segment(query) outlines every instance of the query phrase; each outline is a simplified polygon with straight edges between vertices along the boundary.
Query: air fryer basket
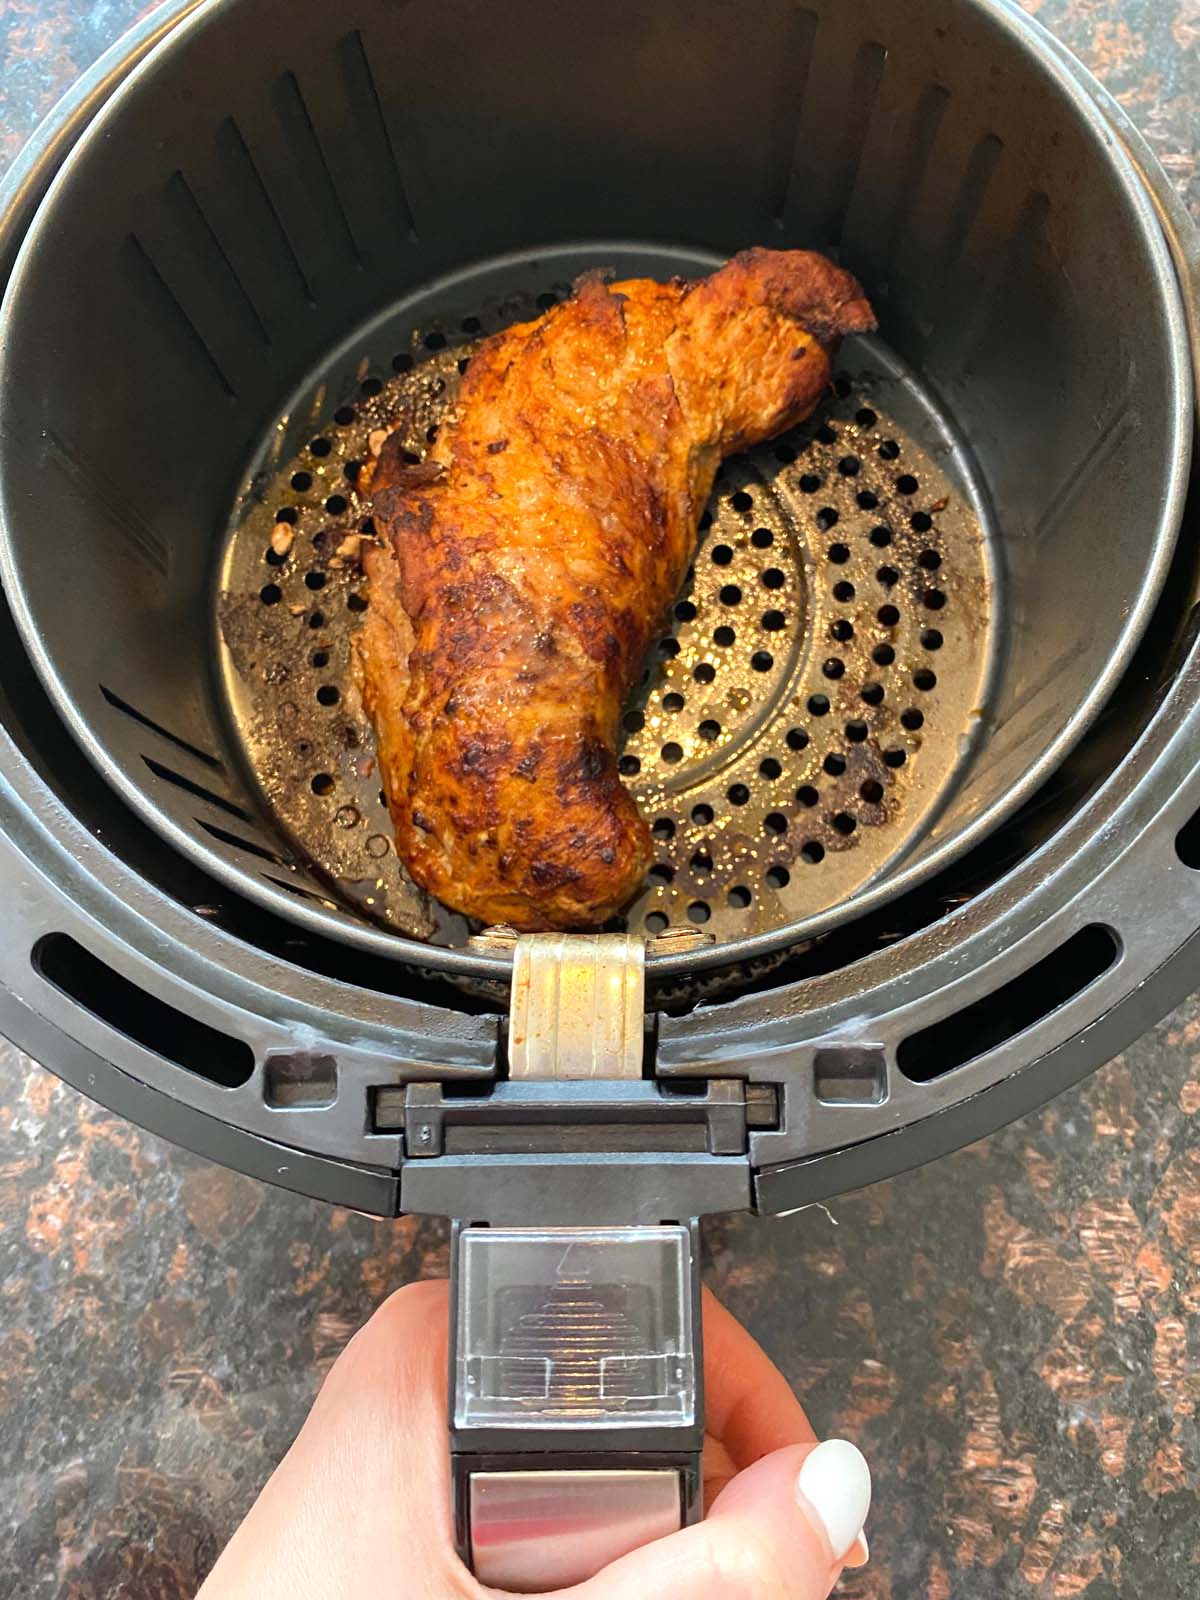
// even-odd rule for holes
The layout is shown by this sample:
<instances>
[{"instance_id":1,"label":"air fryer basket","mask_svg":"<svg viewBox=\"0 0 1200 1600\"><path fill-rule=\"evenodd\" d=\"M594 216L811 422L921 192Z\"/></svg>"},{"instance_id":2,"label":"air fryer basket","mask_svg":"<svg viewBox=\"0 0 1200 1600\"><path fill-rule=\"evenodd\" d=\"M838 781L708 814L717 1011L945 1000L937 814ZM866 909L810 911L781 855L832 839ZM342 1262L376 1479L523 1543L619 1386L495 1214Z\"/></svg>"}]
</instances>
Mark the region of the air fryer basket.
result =
<instances>
[{"instance_id":1,"label":"air fryer basket","mask_svg":"<svg viewBox=\"0 0 1200 1600\"><path fill-rule=\"evenodd\" d=\"M533 4L515 8L501 37L471 5L359 6L349 21L324 9L216 0L197 11L103 111L73 154L27 240L7 295L0 475L9 595L36 667L77 738L112 783L172 842L244 892L366 948L398 945L355 911L387 917L398 932L461 947L468 930L413 895L391 857L365 726L353 710L344 640L364 597L338 554L365 514L343 469L391 398L393 368L550 301L581 268L694 273L747 243L822 246L856 269L878 307L886 346L847 350L847 404L818 433L729 468L679 621L630 720L625 764L655 822L661 854L631 925L706 919L729 957L798 942L829 924L856 891L896 892L967 846L1035 790L1094 717L1128 662L1162 582L1177 528L1190 416L1180 329L1164 291L1165 249L1148 205L1095 127L1068 117L990 8L869 6L754 10L635 5L598 15ZM278 516L295 537L281 564L270 534Z\"/></svg>"},{"instance_id":2,"label":"air fryer basket","mask_svg":"<svg viewBox=\"0 0 1200 1600\"><path fill-rule=\"evenodd\" d=\"M725 468L690 578L626 722L625 769L654 824L660 855L630 926L694 919L718 937L704 950L651 955L649 1055L660 1085L720 1079L767 1091L725 1200L778 1211L926 1157L1042 1099L1120 1047L1200 976L1200 738L1196 505L1185 506L1194 418L1185 293L1195 295L1196 238L1122 115L1007 0L586 7L521 0L503 18L467 1L280 10L261 0L195 0L153 16L63 104L0 192L0 528L5 597L0 639L0 1027L56 1070L139 1121L248 1172L372 1211L412 1204L403 1106L408 1086L495 1077L503 1022L459 983L505 985L509 964L410 894L394 861L344 651L363 593L353 561L355 470L383 417L400 416L419 451L479 333L561 296L581 268L696 273L749 243L825 248L859 273L880 314L880 338L846 346L834 392L805 429ZM737 998L695 1006L710 979Z\"/></svg>"},{"instance_id":3,"label":"air fryer basket","mask_svg":"<svg viewBox=\"0 0 1200 1600\"><path fill-rule=\"evenodd\" d=\"M985 733L1000 617L989 516L966 449L917 379L874 341L845 356L832 396L812 425L728 465L719 476L693 572L675 603L625 718L621 769L651 821L658 858L618 926L650 935L689 916L719 941L766 935L834 906L893 867L925 832ZM356 695L350 637L368 603L358 555L373 526L355 481L388 425L397 424L414 459L425 454L481 332L558 300L600 251L619 273L705 271L712 263L699 255L606 245L505 258L429 286L418 300L438 309L416 330L375 327L354 344L400 349L376 372L369 372L312 438L318 393L285 408L306 421L301 448L291 456L275 428L228 539L217 585L218 658L237 735L270 813L343 901L402 933L463 945L469 927L416 890L392 850L370 728ZM262 859L263 842L197 816L206 833ZM293 894L310 895L279 857L262 870Z\"/></svg>"}]
</instances>

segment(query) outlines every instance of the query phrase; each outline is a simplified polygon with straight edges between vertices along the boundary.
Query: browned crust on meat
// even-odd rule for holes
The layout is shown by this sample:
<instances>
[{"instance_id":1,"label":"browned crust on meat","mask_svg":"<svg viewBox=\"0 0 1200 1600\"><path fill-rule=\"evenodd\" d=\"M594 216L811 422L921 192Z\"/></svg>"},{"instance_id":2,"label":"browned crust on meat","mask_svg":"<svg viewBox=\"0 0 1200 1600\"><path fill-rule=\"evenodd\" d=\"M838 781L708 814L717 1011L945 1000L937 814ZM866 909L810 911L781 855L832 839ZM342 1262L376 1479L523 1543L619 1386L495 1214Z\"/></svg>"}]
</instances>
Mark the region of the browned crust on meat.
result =
<instances>
[{"instance_id":1,"label":"browned crust on meat","mask_svg":"<svg viewBox=\"0 0 1200 1600\"><path fill-rule=\"evenodd\" d=\"M652 858L649 831L617 772L618 719L648 646L692 559L697 523L721 457L784 430L810 412L829 381L829 352L841 334L874 326L869 306L852 276L812 253L752 250L699 283L605 282L591 274L563 306L483 341L428 463L408 468L385 449L375 473L372 511L386 542L365 555L372 601L357 642L365 704L374 722L399 854L417 883L467 916L528 929L594 927L619 910L635 892Z\"/></svg>"}]
</instances>

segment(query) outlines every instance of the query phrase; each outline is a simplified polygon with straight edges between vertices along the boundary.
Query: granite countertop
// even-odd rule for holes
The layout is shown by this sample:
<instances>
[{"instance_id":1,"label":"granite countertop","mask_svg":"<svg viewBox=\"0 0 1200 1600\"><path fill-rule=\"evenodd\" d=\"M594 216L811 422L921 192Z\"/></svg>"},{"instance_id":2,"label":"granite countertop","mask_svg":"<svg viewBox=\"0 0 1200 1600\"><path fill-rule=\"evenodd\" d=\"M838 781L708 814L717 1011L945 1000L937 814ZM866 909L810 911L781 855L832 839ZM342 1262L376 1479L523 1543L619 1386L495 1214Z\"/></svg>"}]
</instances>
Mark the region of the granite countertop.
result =
<instances>
[{"instance_id":1,"label":"granite countertop","mask_svg":"<svg viewBox=\"0 0 1200 1600\"><path fill-rule=\"evenodd\" d=\"M876 1471L871 1564L838 1591L854 1600L1137 1600L1200 1597L1200 1123L1200 999L1196 997L1110 1066L1045 1110L936 1165L783 1221L725 1218L707 1227L708 1282L766 1345L806 1402L818 1430L861 1441ZM14 1599L190 1596L295 1432L323 1374L360 1321L399 1283L446 1271L445 1228L426 1221L376 1222L264 1187L191 1156L110 1116L11 1048L0 1046L0 1592ZM1145 133L1200 218L1200 0L1024 0L1104 80ZM0 0L0 170L62 90L144 9L136 0Z\"/></svg>"}]
</instances>

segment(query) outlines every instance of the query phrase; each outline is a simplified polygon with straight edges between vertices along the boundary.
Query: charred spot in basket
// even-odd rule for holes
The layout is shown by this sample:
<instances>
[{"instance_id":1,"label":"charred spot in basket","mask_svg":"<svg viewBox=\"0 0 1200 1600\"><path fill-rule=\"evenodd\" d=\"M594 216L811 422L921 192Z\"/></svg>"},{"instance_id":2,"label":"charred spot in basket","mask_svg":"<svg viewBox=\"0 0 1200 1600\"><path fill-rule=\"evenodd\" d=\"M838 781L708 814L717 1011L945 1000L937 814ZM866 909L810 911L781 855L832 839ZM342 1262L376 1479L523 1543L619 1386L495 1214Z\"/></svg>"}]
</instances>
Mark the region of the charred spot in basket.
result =
<instances>
[{"instance_id":1,"label":"charred spot in basket","mask_svg":"<svg viewBox=\"0 0 1200 1600\"><path fill-rule=\"evenodd\" d=\"M634 933L690 921L723 938L746 937L839 902L872 878L931 815L959 760L959 743L977 707L990 621L983 541L977 519L940 464L947 445L931 409L916 440L891 412L886 387L841 375L839 389L809 422L724 466L701 522L696 560L621 720L618 765L654 836L656 860L623 920ZM391 459L412 470L424 463L479 338L558 300L541 285L536 292L465 315L458 309L372 353L370 373L329 399L329 410L235 520L219 611L230 703L249 763L291 851L308 859L350 907L393 928L445 944L463 944L468 926L417 891L391 847L379 808L381 772L352 667L352 639L371 603L358 555L369 538L370 481L384 439Z\"/></svg>"}]
</instances>

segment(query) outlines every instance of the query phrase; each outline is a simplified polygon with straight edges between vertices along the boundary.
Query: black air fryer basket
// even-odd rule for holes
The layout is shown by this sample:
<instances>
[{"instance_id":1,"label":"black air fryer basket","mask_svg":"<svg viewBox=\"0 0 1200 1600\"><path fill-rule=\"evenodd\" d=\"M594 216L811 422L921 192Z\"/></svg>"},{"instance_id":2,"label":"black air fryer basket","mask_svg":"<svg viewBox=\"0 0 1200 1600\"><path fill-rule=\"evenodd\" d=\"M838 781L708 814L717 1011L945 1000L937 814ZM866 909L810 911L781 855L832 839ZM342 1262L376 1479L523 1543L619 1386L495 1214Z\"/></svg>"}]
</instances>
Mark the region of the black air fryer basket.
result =
<instances>
[{"instance_id":1,"label":"black air fryer basket","mask_svg":"<svg viewBox=\"0 0 1200 1600\"><path fill-rule=\"evenodd\" d=\"M822 248L858 273L879 314L880 336L846 344L829 401L803 429L723 469L689 580L626 717L622 768L652 822L659 858L623 926L648 940L644 1115L604 1153L617 1182L654 1187L679 1116L694 1124L692 1212L746 1204L777 1212L896 1170L996 1126L1104 1060L1192 986L1200 915L1195 506L1190 507L1197 240L1147 151L1112 104L1038 27L1002 0L854 4L513 4L497 17L471 0L327 7L207 0L158 12L97 67L45 125L3 189L0 485L5 603L0 667L3 1029L72 1082L143 1123L245 1171L369 1211L451 1208L434 1150L453 1152L457 1182L507 1148L499 1135L445 1138L506 1074L502 1019L513 952L421 899L397 863L347 659L350 631L369 600L353 557L366 513L355 479L384 421L399 415L421 453L480 334L556 302L582 270L696 275L747 244ZM566 1104L551 1106L529 1151L574 1153ZM733 1133L712 1133L722 1095Z\"/></svg>"}]
</instances>

